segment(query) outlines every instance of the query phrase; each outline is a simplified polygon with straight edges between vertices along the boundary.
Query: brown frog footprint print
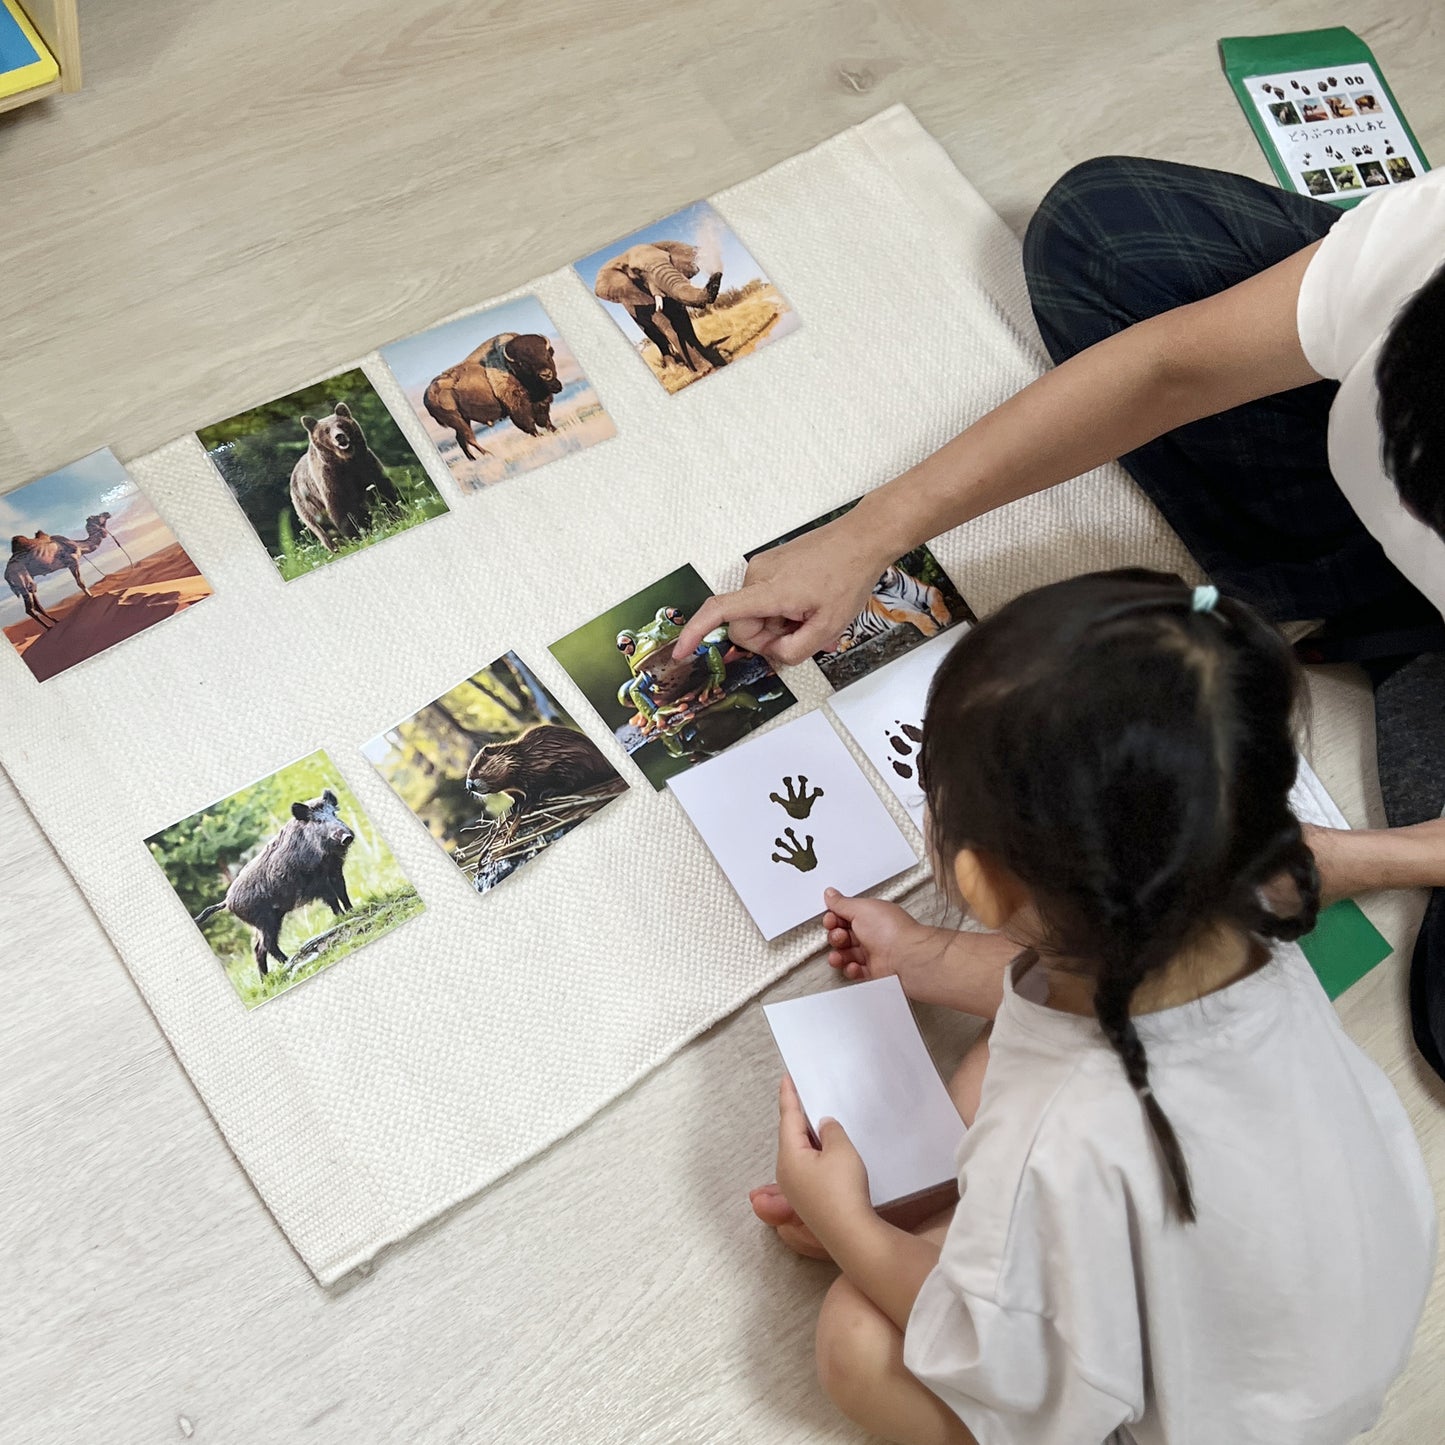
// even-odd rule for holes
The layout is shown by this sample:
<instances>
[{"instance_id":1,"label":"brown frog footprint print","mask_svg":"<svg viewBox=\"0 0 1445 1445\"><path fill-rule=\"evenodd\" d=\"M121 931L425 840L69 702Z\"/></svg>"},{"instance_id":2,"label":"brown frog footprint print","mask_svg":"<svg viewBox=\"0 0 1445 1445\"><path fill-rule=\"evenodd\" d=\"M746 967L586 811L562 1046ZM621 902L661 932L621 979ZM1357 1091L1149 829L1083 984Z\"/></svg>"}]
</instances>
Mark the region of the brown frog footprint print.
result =
<instances>
[{"instance_id":1,"label":"brown frog footprint print","mask_svg":"<svg viewBox=\"0 0 1445 1445\"><path fill-rule=\"evenodd\" d=\"M782 781L785 796L773 791L769 795L769 801L779 804L795 821L808 818L817 799L825 795L821 786L809 793L807 776L799 774L796 780L790 776L785 776Z\"/></svg>"},{"instance_id":2,"label":"brown frog footprint print","mask_svg":"<svg viewBox=\"0 0 1445 1445\"><path fill-rule=\"evenodd\" d=\"M790 827L783 830L783 835L774 839L774 846L782 851L771 853L771 861L790 864L801 872L808 872L817 867L817 858L814 848L814 836L809 834L801 844L793 829Z\"/></svg>"},{"instance_id":3,"label":"brown frog footprint print","mask_svg":"<svg viewBox=\"0 0 1445 1445\"><path fill-rule=\"evenodd\" d=\"M914 783L918 782L918 771L917 754L923 738L922 729L917 725L895 720L894 729L885 731L885 738L890 749L896 756L890 757L888 761L899 778Z\"/></svg>"}]
</instances>

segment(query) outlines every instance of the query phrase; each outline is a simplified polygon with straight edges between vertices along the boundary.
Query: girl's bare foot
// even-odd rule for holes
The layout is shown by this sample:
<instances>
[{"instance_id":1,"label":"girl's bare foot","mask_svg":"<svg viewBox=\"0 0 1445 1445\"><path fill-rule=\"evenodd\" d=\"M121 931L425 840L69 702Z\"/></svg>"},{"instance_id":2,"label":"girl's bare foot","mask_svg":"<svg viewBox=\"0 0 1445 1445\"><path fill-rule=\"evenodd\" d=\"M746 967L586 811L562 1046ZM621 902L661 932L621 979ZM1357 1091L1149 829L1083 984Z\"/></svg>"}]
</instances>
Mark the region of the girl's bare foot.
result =
<instances>
[{"instance_id":1,"label":"girl's bare foot","mask_svg":"<svg viewBox=\"0 0 1445 1445\"><path fill-rule=\"evenodd\" d=\"M750 1192L749 1198L755 1215L764 1223L775 1229L781 1241L795 1252L807 1258L830 1261L831 1257L814 1235L798 1217L776 1183L769 1183Z\"/></svg>"}]
</instances>

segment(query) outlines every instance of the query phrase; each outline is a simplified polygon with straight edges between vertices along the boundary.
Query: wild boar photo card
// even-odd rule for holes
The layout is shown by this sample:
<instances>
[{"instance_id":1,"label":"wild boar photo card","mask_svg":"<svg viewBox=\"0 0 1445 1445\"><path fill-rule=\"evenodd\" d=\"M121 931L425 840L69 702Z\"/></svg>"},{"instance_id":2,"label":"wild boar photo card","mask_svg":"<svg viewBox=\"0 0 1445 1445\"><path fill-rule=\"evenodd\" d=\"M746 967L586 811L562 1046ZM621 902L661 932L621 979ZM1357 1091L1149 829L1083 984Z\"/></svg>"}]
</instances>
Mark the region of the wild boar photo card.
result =
<instances>
[{"instance_id":1,"label":"wild boar photo card","mask_svg":"<svg viewBox=\"0 0 1445 1445\"><path fill-rule=\"evenodd\" d=\"M361 751L443 848L479 893L488 891L627 790L628 784L519 657L511 651L442 694L365 745Z\"/></svg>"},{"instance_id":2,"label":"wild boar photo card","mask_svg":"<svg viewBox=\"0 0 1445 1445\"><path fill-rule=\"evenodd\" d=\"M145 839L151 853L248 1010L270 1000L424 911L424 904L327 754L319 750L233 793Z\"/></svg>"},{"instance_id":3,"label":"wild boar photo card","mask_svg":"<svg viewBox=\"0 0 1445 1445\"><path fill-rule=\"evenodd\" d=\"M575 272L601 303L665 389L672 394L798 329L799 317L742 242L708 202L699 202L615 241L575 263Z\"/></svg>"},{"instance_id":4,"label":"wild boar photo card","mask_svg":"<svg viewBox=\"0 0 1445 1445\"><path fill-rule=\"evenodd\" d=\"M472 490L522 473L615 436L616 427L573 352L536 296L525 296L443 324L381 348L381 354L456 482Z\"/></svg>"},{"instance_id":5,"label":"wild boar photo card","mask_svg":"<svg viewBox=\"0 0 1445 1445\"><path fill-rule=\"evenodd\" d=\"M766 659L729 644L726 624L710 632L688 658L674 657L674 644L684 624L712 593L693 567L685 564L552 644L550 650L655 789L661 789L670 778L719 753L792 705L796 700Z\"/></svg>"},{"instance_id":6,"label":"wild boar photo card","mask_svg":"<svg viewBox=\"0 0 1445 1445\"><path fill-rule=\"evenodd\" d=\"M202 429L196 434L282 576L288 581L446 513L449 508L366 374L357 368Z\"/></svg>"},{"instance_id":7,"label":"wild boar photo card","mask_svg":"<svg viewBox=\"0 0 1445 1445\"><path fill-rule=\"evenodd\" d=\"M823 889L831 886L846 894L857 894L891 879L919 860L841 738L821 712L811 712L734 748L726 754L671 780L671 789L765 938L771 940L823 912Z\"/></svg>"}]
</instances>

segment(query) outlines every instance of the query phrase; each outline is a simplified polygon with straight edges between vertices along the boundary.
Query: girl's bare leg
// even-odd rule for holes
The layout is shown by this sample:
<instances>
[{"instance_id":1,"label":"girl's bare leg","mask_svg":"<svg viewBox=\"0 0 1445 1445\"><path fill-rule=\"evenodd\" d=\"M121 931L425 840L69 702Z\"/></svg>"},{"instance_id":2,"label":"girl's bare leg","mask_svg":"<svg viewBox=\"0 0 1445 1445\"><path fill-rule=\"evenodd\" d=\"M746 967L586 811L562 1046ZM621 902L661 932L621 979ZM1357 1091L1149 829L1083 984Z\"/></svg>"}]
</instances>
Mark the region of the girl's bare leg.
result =
<instances>
[{"instance_id":1,"label":"girl's bare leg","mask_svg":"<svg viewBox=\"0 0 1445 1445\"><path fill-rule=\"evenodd\" d=\"M1314 853L1321 875L1323 900L1327 902L1374 891L1445 886L1445 818L1394 829L1344 831L1305 826L1304 838Z\"/></svg>"}]
</instances>

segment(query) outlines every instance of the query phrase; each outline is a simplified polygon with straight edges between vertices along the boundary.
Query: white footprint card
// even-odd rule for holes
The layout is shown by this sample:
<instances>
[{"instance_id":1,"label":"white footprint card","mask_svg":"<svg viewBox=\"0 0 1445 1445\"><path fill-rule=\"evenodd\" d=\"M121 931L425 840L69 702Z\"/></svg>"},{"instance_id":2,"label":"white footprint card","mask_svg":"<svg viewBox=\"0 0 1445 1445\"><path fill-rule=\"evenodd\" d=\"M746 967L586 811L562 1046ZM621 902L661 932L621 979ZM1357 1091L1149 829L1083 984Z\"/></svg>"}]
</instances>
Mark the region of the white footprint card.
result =
<instances>
[{"instance_id":1,"label":"white footprint card","mask_svg":"<svg viewBox=\"0 0 1445 1445\"><path fill-rule=\"evenodd\" d=\"M829 700L831 710L877 769L921 831L923 827L924 795L919 779L918 756L928 692L937 669L968 625L964 625L929 641L855 683Z\"/></svg>"},{"instance_id":2,"label":"white footprint card","mask_svg":"<svg viewBox=\"0 0 1445 1445\"><path fill-rule=\"evenodd\" d=\"M824 888L833 887L850 896L874 887L913 866L918 859L850 751L822 713L812 712L669 780L672 790L765 938L770 940L822 914Z\"/></svg>"}]
</instances>

